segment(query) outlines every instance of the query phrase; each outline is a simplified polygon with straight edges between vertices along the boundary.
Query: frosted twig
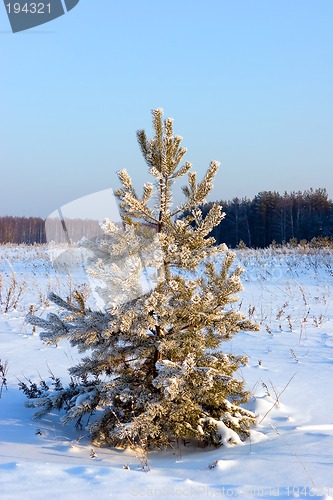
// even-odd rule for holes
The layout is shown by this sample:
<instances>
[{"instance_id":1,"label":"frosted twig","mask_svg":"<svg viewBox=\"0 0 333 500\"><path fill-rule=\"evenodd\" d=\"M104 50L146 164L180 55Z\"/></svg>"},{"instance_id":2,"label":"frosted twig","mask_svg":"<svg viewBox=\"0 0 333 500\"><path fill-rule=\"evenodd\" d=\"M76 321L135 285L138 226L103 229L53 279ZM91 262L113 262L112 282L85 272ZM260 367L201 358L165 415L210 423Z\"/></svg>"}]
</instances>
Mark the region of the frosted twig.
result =
<instances>
[{"instance_id":1,"label":"frosted twig","mask_svg":"<svg viewBox=\"0 0 333 500\"><path fill-rule=\"evenodd\" d=\"M290 379L284 388L278 395L276 398L276 399L271 408L269 409L258 423L259 424L263 423L262 422L266 417L273 409L276 405L277 403L278 405L279 399L280 397L287 388L291 382L294 377L295 377L296 373L290 378Z\"/></svg>"}]
</instances>

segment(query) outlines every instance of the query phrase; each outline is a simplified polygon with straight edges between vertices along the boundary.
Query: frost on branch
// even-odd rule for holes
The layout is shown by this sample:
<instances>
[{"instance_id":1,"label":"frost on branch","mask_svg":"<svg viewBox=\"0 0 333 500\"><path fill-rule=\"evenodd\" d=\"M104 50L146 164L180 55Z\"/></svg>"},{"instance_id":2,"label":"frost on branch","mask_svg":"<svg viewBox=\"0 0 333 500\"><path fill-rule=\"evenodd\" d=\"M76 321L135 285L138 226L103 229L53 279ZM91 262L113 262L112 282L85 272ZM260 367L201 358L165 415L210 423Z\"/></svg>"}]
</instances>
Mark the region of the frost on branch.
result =
<instances>
[{"instance_id":1,"label":"frost on branch","mask_svg":"<svg viewBox=\"0 0 333 500\"><path fill-rule=\"evenodd\" d=\"M83 242L92 256L89 273L103 304L102 310L91 310L77 291L70 304L54 294L50 297L62 309L58 315L50 314L45 320L29 314L28 320L42 329L43 341L57 343L66 337L83 355L81 361L69 370L72 383L67 387L50 387L35 398L29 398L29 404L45 412L62 408L64 423L73 420L87 428L96 444L127 445L145 447L171 445L176 438L195 439L208 444L221 445L237 444L247 436L256 418L245 407L249 394L234 373L247 362L246 357L222 352L222 344L241 330L258 330L257 326L233 306L242 290L241 276L242 270L234 265L234 254L228 251L225 245L216 246L211 234L213 228L220 224L224 216L219 206L214 204L205 218L199 208L211 190L219 162L212 161L202 181L198 179L189 162L181 163L186 150L181 145L181 137L173 134L173 120L163 120L163 110L153 110L154 137L149 140L143 130L136 134L152 180L144 184L141 197L137 195L127 170L119 172L121 187L117 190L123 223L118 225L109 220L100 223L105 235L97 241ZM172 195L174 182L185 177L189 180L183 190L186 199L174 208Z\"/></svg>"}]
</instances>

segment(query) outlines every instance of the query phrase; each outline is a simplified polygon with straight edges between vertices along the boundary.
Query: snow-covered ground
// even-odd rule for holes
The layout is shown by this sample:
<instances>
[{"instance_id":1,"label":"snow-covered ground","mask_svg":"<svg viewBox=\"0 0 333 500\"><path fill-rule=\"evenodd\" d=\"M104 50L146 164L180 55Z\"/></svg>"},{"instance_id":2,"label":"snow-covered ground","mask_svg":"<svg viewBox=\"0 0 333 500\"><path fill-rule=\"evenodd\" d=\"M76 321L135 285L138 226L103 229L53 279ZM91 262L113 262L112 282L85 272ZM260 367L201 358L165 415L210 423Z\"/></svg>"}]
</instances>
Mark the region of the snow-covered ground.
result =
<instances>
[{"instance_id":1,"label":"snow-covered ground","mask_svg":"<svg viewBox=\"0 0 333 500\"><path fill-rule=\"evenodd\" d=\"M0 308L0 357L2 366L7 365L7 384L2 386L0 404L0 498L4 500L15 499L70 499L191 498L333 498L333 286L333 254L326 251L308 253L295 250L237 250L237 259L245 269L243 276L244 291L240 297L240 307L262 325L261 332L239 333L223 349L237 353L245 353L250 360L239 374L254 395L248 405L258 416L258 423L249 441L240 446L222 447L218 449L175 446L174 450L150 452L149 457L150 472L144 472L134 451L92 448L84 431L59 424L59 414L54 413L40 420L33 420L33 411L25 407L25 396L18 388L18 381L48 379L51 370L56 376L67 378L67 368L75 363L77 356L66 342L54 348L42 344L37 333L23 320L31 305L42 315L55 308L47 303L49 289L65 297L77 286L84 286L85 278L79 267L73 269L70 276L53 270L45 247L18 247L2 246L0 250L1 301Z\"/></svg>"}]
</instances>

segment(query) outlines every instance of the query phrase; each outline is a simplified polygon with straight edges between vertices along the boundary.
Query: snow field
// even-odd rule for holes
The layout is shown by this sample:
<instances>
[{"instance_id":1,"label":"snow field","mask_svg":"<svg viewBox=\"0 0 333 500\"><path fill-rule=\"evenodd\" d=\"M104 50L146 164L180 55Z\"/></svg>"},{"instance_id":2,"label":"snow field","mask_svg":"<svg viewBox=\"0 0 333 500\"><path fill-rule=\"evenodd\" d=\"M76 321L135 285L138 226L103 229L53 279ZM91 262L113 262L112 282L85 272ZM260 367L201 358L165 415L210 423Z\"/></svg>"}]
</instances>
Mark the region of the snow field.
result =
<instances>
[{"instance_id":1,"label":"snow field","mask_svg":"<svg viewBox=\"0 0 333 500\"><path fill-rule=\"evenodd\" d=\"M0 400L0 498L5 500L23 498L35 500L48 498L81 499L100 498L238 498L333 498L333 407L332 388L333 358L333 313L332 302L333 254L324 249L312 253L297 249L237 250L237 262L245 269L242 279L244 290L239 299L239 307L261 325L261 332L241 332L222 347L225 351L246 354L250 361L239 373L254 396L249 401L248 408L256 413L258 423L247 442L237 446L227 445L217 449L178 445L172 450L151 452L149 458L150 472L143 472L138 457L130 450L97 449L90 444L84 430L77 430L74 425L61 426L58 414L53 413L40 420L34 420L32 411L24 406L25 396L18 389L18 381L48 379L51 372L63 379L68 379L67 368L76 363L78 356L65 341L56 348L44 345L31 325L26 325L23 319L31 306L42 316L56 308L47 301L47 293L51 290L65 297L78 286L87 289L86 277L78 262L69 274L52 269L47 247L3 246L0 250L1 301L0 308L0 360L9 364Z\"/></svg>"}]
</instances>

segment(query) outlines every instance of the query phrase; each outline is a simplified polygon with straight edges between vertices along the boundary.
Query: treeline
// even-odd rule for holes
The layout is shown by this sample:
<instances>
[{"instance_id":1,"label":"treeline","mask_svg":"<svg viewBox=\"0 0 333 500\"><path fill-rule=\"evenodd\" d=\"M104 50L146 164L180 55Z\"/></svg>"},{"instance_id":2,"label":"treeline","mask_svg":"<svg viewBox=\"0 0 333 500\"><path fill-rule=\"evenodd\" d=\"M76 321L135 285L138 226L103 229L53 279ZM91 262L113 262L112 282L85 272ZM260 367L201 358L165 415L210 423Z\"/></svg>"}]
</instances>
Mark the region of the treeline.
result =
<instances>
[{"instance_id":1,"label":"treeline","mask_svg":"<svg viewBox=\"0 0 333 500\"><path fill-rule=\"evenodd\" d=\"M50 218L46 219L45 225L46 237L48 242L63 243L76 243L84 237L89 239L93 239L97 236L102 235L102 231L97 220L81 219L76 218L70 219L66 217L63 221L58 218Z\"/></svg>"},{"instance_id":2,"label":"treeline","mask_svg":"<svg viewBox=\"0 0 333 500\"><path fill-rule=\"evenodd\" d=\"M303 192L296 192L280 194L278 192L266 191L258 193L252 200L247 198L235 198L231 201L218 201L226 215L224 220L213 230L212 234L215 238L217 243L226 243L229 247L234 248L242 242L248 247L259 248L268 247L271 243L282 244L292 241L310 240L320 237L333 238L333 202L329 198L325 189L311 189ZM201 207L204 217L214 203L210 202Z\"/></svg>"},{"instance_id":3,"label":"treeline","mask_svg":"<svg viewBox=\"0 0 333 500\"><path fill-rule=\"evenodd\" d=\"M28 244L42 244L48 242L63 243L76 242L84 237L93 238L102 233L101 229L97 220L67 219L62 221L56 218L48 219L44 220L40 218L28 217L30 218L20 217L0 217L0 244L8 243L17 244L23 243Z\"/></svg>"},{"instance_id":4,"label":"treeline","mask_svg":"<svg viewBox=\"0 0 333 500\"><path fill-rule=\"evenodd\" d=\"M325 189L311 189L303 192L296 192L280 194L276 192L266 191L258 193L252 200L247 198L240 199L236 198L230 201L218 201L226 215L225 219L213 230L212 234L215 238L217 243L226 243L229 247L234 248L242 242L247 246L257 248L267 247L272 243L281 244L297 240L298 242L305 240L310 241L314 238L322 237L333 238L333 201L329 199ZM45 221L40 218L8 217L0 217L0 243L28 244L45 243L51 241L59 242L76 241L85 236L89 238L99 233L99 227L96 221L76 219L70 220L66 219L64 226L59 219L48 219L45 228ZM207 214L213 202L209 202L202 206L203 216Z\"/></svg>"},{"instance_id":5,"label":"treeline","mask_svg":"<svg viewBox=\"0 0 333 500\"><path fill-rule=\"evenodd\" d=\"M42 243L46 243L45 222L43 219L35 217L21 217L5 216L0 218L0 244L8 243L19 244L23 243L27 244Z\"/></svg>"}]
</instances>

